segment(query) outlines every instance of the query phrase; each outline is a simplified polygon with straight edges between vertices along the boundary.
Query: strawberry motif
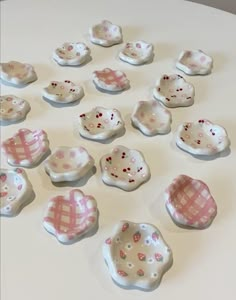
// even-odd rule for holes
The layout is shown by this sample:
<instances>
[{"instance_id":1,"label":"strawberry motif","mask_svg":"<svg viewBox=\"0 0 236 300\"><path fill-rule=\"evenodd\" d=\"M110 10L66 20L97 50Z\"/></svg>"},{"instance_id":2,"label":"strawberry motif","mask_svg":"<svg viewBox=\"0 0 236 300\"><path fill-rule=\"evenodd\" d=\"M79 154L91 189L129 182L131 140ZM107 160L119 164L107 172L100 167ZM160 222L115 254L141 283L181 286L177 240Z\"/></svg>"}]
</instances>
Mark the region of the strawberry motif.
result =
<instances>
[{"instance_id":1,"label":"strawberry motif","mask_svg":"<svg viewBox=\"0 0 236 300\"><path fill-rule=\"evenodd\" d=\"M125 277L129 275L124 271L122 270L117 270L117 272L120 276Z\"/></svg>"},{"instance_id":2,"label":"strawberry motif","mask_svg":"<svg viewBox=\"0 0 236 300\"><path fill-rule=\"evenodd\" d=\"M137 254L140 261L145 261L146 259L146 255L143 253L139 253Z\"/></svg>"},{"instance_id":3,"label":"strawberry motif","mask_svg":"<svg viewBox=\"0 0 236 300\"><path fill-rule=\"evenodd\" d=\"M152 237L153 241L157 241L159 239L159 235L156 231L152 233Z\"/></svg>"},{"instance_id":4,"label":"strawberry motif","mask_svg":"<svg viewBox=\"0 0 236 300\"><path fill-rule=\"evenodd\" d=\"M19 168L16 168L15 171L19 174L23 173L23 169Z\"/></svg>"},{"instance_id":5,"label":"strawberry motif","mask_svg":"<svg viewBox=\"0 0 236 300\"><path fill-rule=\"evenodd\" d=\"M159 253L155 253L155 259L159 262L163 261L163 256Z\"/></svg>"},{"instance_id":6,"label":"strawberry motif","mask_svg":"<svg viewBox=\"0 0 236 300\"><path fill-rule=\"evenodd\" d=\"M105 241L106 244L111 245L111 238L107 238Z\"/></svg>"},{"instance_id":7,"label":"strawberry motif","mask_svg":"<svg viewBox=\"0 0 236 300\"><path fill-rule=\"evenodd\" d=\"M122 228L122 232L125 232L129 227L129 223L124 223L126 224L123 224Z\"/></svg>"},{"instance_id":8,"label":"strawberry motif","mask_svg":"<svg viewBox=\"0 0 236 300\"><path fill-rule=\"evenodd\" d=\"M141 237L141 233L139 231L135 232L135 234L133 235L133 239L135 243L139 241Z\"/></svg>"},{"instance_id":9,"label":"strawberry motif","mask_svg":"<svg viewBox=\"0 0 236 300\"><path fill-rule=\"evenodd\" d=\"M19 190L21 190L23 186L21 183L17 188Z\"/></svg>"},{"instance_id":10,"label":"strawberry motif","mask_svg":"<svg viewBox=\"0 0 236 300\"><path fill-rule=\"evenodd\" d=\"M0 192L0 198L3 197L7 196L8 193L6 192Z\"/></svg>"},{"instance_id":11,"label":"strawberry motif","mask_svg":"<svg viewBox=\"0 0 236 300\"><path fill-rule=\"evenodd\" d=\"M140 269L137 271L137 275L141 277L142 276L144 276L144 271L141 269Z\"/></svg>"},{"instance_id":12,"label":"strawberry motif","mask_svg":"<svg viewBox=\"0 0 236 300\"><path fill-rule=\"evenodd\" d=\"M120 256L122 259L126 259L126 255L124 251L122 250L120 250Z\"/></svg>"},{"instance_id":13,"label":"strawberry motif","mask_svg":"<svg viewBox=\"0 0 236 300\"><path fill-rule=\"evenodd\" d=\"M7 178L6 174L2 173L0 176L0 180L3 182L5 182Z\"/></svg>"}]
</instances>

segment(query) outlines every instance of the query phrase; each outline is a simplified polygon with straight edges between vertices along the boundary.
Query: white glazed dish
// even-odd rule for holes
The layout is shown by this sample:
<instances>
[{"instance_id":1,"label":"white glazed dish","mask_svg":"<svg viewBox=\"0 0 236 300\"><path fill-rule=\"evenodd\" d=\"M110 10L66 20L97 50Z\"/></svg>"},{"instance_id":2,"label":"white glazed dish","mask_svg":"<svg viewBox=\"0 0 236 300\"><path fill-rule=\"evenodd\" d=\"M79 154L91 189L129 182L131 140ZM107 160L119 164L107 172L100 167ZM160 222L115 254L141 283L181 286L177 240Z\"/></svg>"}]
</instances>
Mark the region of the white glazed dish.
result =
<instances>
[{"instance_id":1,"label":"white glazed dish","mask_svg":"<svg viewBox=\"0 0 236 300\"><path fill-rule=\"evenodd\" d=\"M0 202L1 206L0 215L9 217L16 216L22 209L24 207L29 204L32 200L33 190L32 186L24 170L20 168L14 169L0 169L0 189L1 187L0 196Z\"/></svg>"},{"instance_id":2,"label":"white glazed dish","mask_svg":"<svg viewBox=\"0 0 236 300\"><path fill-rule=\"evenodd\" d=\"M54 151L46 160L44 164L45 170L50 176L52 182L74 181L80 179L86 175L94 166L94 160L84 147L57 147Z\"/></svg>"},{"instance_id":3,"label":"white glazed dish","mask_svg":"<svg viewBox=\"0 0 236 300\"><path fill-rule=\"evenodd\" d=\"M126 191L130 191L134 190L144 183L148 181L151 175L149 167L145 161L144 157L141 152L133 149L129 149L123 146L116 146L111 152L105 155L101 158L100 163L102 174L102 179L105 184L118 187Z\"/></svg>"},{"instance_id":4,"label":"white glazed dish","mask_svg":"<svg viewBox=\"0 0 236 300\"><path fill-rule=\"evenodd\" d=\"M199 121L193 122L184 123L178 126L176 134L176 144L182 149L194 155L213 155L223 151L229 147L230 143L226 130L224 128L205 119L200 119Z\"/></svg>"},{"instance_id":5,"label":"white glazed dish","mask_svg":"<svg viewBox=\"0 0 236 300\"><path fill-rule=\"evenodd\" d=\"M87 45L81 42L73 43L68 43L68 42L63 44L60 48L55 49L53 53L53 59L60 65L77 66L81 65L90 59L90 54L91 52Z\"/></svg>"},{"instance_id":6,"label":"white glazed dish","mask_svg":"<svg viewBox=\"0 0 236 300\"><path fill-rule=\"evenodd\" d=\"M121 27L111 23L110 21L105 20L100 23L93 26L89 29L89 33L91 42L98 45L105 47L108 47L122 42L122 32Z\"/></svg>"},{"instance_id":7,"label":"white glazed dish","mask_svg":"<svg viewBox=\"0 0 236 300\"><path fill-rule=\"evenodd\" d=\"M185 80L182 76L175 74L173 75L163 75L157 83L156 86L153 91L153 95L156 99L160 101L166 106L171 108L178 107L187 106L191 106L194 102L194 97L195 93L194 86L190 83Z\"/></svg>"},{"instance_id":8,"label":"white glazed dish","mask_svg":"<svg viewBox=\"0 0 236 300\"><path fill-rule=\"evenodd\" d=\"M47 99L53 102L59 103L61 104L65 104L77 101L81 99L83 97L84 93L83 89L81 85L75 84L71 81L70 80L66 80L62 82L56 81L52 81L49 85L49 86L43 89L42 95Z\"/></svg>"},{"instance_id":9,"label":"white glazed dish","mask_svg":"<svg viewBox=\"0 0 236 300\"><path fill-rule=\"evenodd\" d=\"M176 67L188 75L206 75L210 73L213 67L213 61L212 57L208 56L207 54L200 50L191 50L193 51L187 50L183 50L180 54L178 59L176 63Z\"/></svg>"},{"instance_id":10,"label":"white glazed dish","mask_svg":"<svg viewBox=\"0 0 236 300\"><path fill-rule=\"evenodd\" d=\"M0 123L3 124L9 124L17 122L24 119L29 111L30 111L30 105L27 101L17 97L13 95L6 95L0 97Z\"/></svg>"},{"instance_id":11,"label":"white glazed dish","mask_svg":"<svg viewBox=\"0 0 236 300\"><path fill-rule=\"evenodd\" d=\"M79 240L85 236L89 234L91 235L96 228L98 224L98 214L97 203L94 197L89 195L85 195L81 190L77 189L72 189L64 195L60 195L53 197L49 199L47 208L44 215L43 224L46 230L57 238L58 241L64 244L70 244L75 242Z\"/></svg>"},{"instance_id":12,"label":"white glazed dish","mask_svg":"<svg viewBox=\"0 0 236 300\"><path fill-rule=\"evenodd\" d=\"M36 130L32 131L28 129L19 129L16 134L15 134L10 138L2 142L2 148L3 152L7 158L8 163L13 166L32 167L39 163L43 156L48 152L49 148L49 143L46 132L43 130Z\"/></svg>"},{"instance_id":13,"label":"white glazed dish","mask_svg":"<svg viewBox=\"0 0 236 300\"><path fill-rule=\"evenodd\" d=\"M10 61L6 63L1 63L0 67L1 71L0 75L3 82L9 83L14 85L16 86L20 86L25 85L38 79L35 71L32 65L28 64L21 63L17 61Z\"/></svg>"},{"instance_id":14,"label":"white glazed dish","mask_svg":"<svg viewBox=\"0 0 236 300\"><path fill-rule=\"evenodd\" d=\"M154 55L153 50L153 45L144 41L137 41L133 42L127 42L119 53L119 58L124 61L130 64L135 65L140 65L148 62L152 59Z\"/></svg>"},{"instance_id":15,"label":"white glazed dish","mask_svg":"<svg viewBox=\"0 0 236 300\"><path fill-rule=\"evenodd\" d=\"M171 266L173 261L172 252L171 250L164 240L159 230L154 225L146 223L135 223L128 221L120 221L114 228L111 237L107 238L103 246L103 256L108 267L109 272L113 280L120 286L126 288L135 288L143 290L152 290L158 287L163 275Z\"/></svg>"},{"instance_id":16,"label":"white glazed dish","mask_svg":"<svg viewBox=\"0 0 236 300\"><path fill-rule=\"evenodd\" d=\"M170 132L171 128L171 119L172 121L171 113L165 108L155 100L148 101L139 101L135 106L131 118L132 124L137 128L144 134L148 136L151 136L159 134L165 134Z\"/></svg>"},{"instance_id":17,"label":"white glazed dish","mask_svg":"<svg viewBox=\"0 0 236 300\"><path fill-rule=\"evenodd\" d=\"M125 124L121 116L120 112L116 109L110 109L102 107L95 107L90 111L79 115L78 126L80 135L86 138L94 140L103 141L118 135L123 132L125 128Z\"/></svg>"}]
</instances>

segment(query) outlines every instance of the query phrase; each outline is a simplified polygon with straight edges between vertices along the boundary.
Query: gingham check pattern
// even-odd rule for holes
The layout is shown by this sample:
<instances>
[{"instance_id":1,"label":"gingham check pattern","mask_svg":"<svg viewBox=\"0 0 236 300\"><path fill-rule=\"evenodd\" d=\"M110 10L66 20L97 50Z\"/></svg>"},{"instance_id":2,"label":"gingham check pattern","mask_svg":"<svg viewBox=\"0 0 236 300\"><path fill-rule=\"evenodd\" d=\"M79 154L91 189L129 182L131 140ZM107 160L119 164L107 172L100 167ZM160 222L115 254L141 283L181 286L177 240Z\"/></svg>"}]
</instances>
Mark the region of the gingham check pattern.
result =
<instances>
[{"instance_id":1,"label":"gingham check pattern","mask_svg":"<svg viewBox=\"0 0 236 300\"><path fill-rule=\"evenodd\" d=\"M203 227L209 223L216 214L217 210L216 204L209 191L208 187L202 181L196 180L184 175L180 175L175 179L171 185L167 188L166 193L168 195L166 203L167 207L173 218L178 222L181 220L183 221L183 225L196 225L199 227Z\"/></svg>"},{"instance_id":2,"label":"gingham check pattern","mask_svg":"<svg viewBox=\"0 0 236 300\"><path fill-rule=\"evenodd\" d=\"M58 235L62 234L67 236L70 240L86 231L91 225L95 223L96 219L95 215L96 211L96 204L90 205L93 200L91 197L83 196L80 200L76 200L76 190L72 190L69 195L69 199L67 199L63 196L59 196L54 198L50 200L49 210L43 221L50 223L55 230L56 234Z\"/></svg>"}]
</instances>

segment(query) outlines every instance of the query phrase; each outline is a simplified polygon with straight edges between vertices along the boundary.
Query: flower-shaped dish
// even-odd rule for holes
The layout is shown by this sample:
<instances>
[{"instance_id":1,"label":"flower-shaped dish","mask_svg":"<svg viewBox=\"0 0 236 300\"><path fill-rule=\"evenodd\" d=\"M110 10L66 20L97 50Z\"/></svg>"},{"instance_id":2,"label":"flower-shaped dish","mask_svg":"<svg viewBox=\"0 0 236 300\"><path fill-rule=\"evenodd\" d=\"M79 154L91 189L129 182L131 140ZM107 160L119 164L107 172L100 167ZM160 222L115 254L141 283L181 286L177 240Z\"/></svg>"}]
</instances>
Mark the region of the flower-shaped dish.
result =
<instances>
[{"instance_id":1,"label":"flower-shaped dish","mask_svg":"<svg viewBox=\"0 0 236 300\"><path fill-rule=\"evenodd\" d=\"M2 142L2 147L3 151L7 157L8 163L14 166L30 167L38 163L42 157L46 154L49 149L49 143L46 132L42 130L36 130L32 131L28 129L20 129L14 136Z\"/></svg>"},{"instance_id":2,"label":"flower-shaped dish","mask_svg":"<svg viewBox=\"0 0 236 300\"><path fill-rule=\"evenodd\" d=\"M78 123L79 127L79 131L82 136L89 139L96 140L105 140L114 136L118 134L124 130L124 121L122 120L120 112L116 109L109 109L102 107L96 107L90 111L86 113L80 114Z\"/></svg>"},{"instance_id":3,"label":"flower-shaped dish","mask_svg":"<svg viewBox=\"0 0 236 300\"><path fill-rule=\"evenodd\" d=\"M175 178L165 192L165 197L166 207L173 220L177 225L185 227L190 227L199 229L203 229L207 227L211 224L217 213L217 207L215 201L212 196L207 185L203 182L199 180L194 179L185 175L180 175L176 178Z\"/></svg>"},{"instance_id":4,"label":"flower-shaped dish","mask_svg":"<svg viewBox=\"0 0 236 300\"><path fill-rule=\"evenodd\" d=\"M171 113L165 108L155 100L151 100L149 101L140 101L136 104L131 116L132 124L141 131L144 135L152 136L158 134L164 134L170 132L171 128Z\"/></svg>"},{"instance_id":5,"label":"flower-shaped dish","mask_svg":"<svg viewBox=\"0 0 236 300\"><path fill-rule=\"evenodd\" d=\"M48 204L43 221L43 224L46 230L56 236L59 242L66 244L76 242L84 236L92 231L97 226L98 216L97 204L95 199L89 195L85 195L81 190L77 189L73 189L64 195L59 195L54 197L49 200Z\"/></svg>"},{"instance_id":6,"label":"flower-shaped dish","mask_svg":"<svg viewBox=\"0 0 236 300\"><path fill-rule=\"evenodd\" d=\"M224 151L225 149L229 147L230 143L226 130L222 127L211 122L205 119L201 119L196 122L190 123L184 123L180 125L177 130L176 139L176 144L182 149L194 155L213 155L220 152Z\"/></svg>"},{"instance_id":7,"label":"flower-shaped dish","mask_svg":"<svg viewBox=\"0 0 236 300\"><path fill-rule=\"evenodd\" d=\"M102 173L102 180L107 184L112 186L116 186L122 189L127 191L131 191L135 189L143 183L149 180L151 174L148 166L141 152L133 149L129 149L123 146L116 146L111 152L103 156L100 161Z\"/></svg>"},{"instance_id":8,"label":"flower-shaped dish","mask_svg":"<svg viewBox=\"0 0 236 300\"><path fill-rule=\"evenodd\" d=\"M24 85L34 81L37 80L37 76L35 71L32 65L28 64L21 63L16 61L11 61L7 63L1 63L1 71L0 75L2 80L8 83L18 86Z\"/></svg>"},{"instance_id":9,"label":"flower-shaped dish","mask_svg":"<svg viewBox=\"0 0 236 300\"><path fill-rule=\"evenodd\" d=\"M73 82L69 80L65 80L64 82L54 81L51 82L49 86L43 89L43 97L44 97L49 100L54 102L64 104L73 102L78 100L82 98L84 94L83 88L79 85L74 84Z\"/></svg>"},{"instance_id":10,"label":"flower-shaped dish","mask_svg":"<svg viewBox=\"0 0 236 300\"><path fill-rule=\"evenodd\" d=\"M195 93L194 88L192 84L185 81L185 80L182 76L178 75L163 75L159 81L158 81L156 86L153 91L153 94L156 99L160 101L166 106L171 108L176 107L185 106L189 106L193 104L194 102L194 95Z\"/></svg>"},{"instance_id":11,"label":"flower-shaped dish","mask_svg":"<svg viewBox=\"0 0 236 300\"><path fill-rule=\"evenodd\" d=\"M101 46L107 47L111 46L115 44L118 44L122 42L122 31L120 27L111 23L110 21L105 20L98 24L97 24L93 26L89 29L90 38L91 42Z\"/></svg>"},{"instance_id":12,"label":"flower-shaped dish","mask_svg":"<svg viewBox=\"0 0 236 300\"><path fill-rule=\"evenodd\" d=\"M109 68L106 68L100 71L94 71L93 74L93 80L96 85L97 86L103 90L112 92L116 92L121 91L129 87L129 81L127 78L125 73L119 70L113 70Z\"/></svg>"},{"instance_id":13,"label":"flower-shaped dish","mask_svg":"<svg viewBox=\"0 0 236 300\"><path fill-rule=\"evenodd\" d=\"M14 216L18 214L22 208L31 202L31 196L33 191L32 186L30 182L27 177L26 172L20 168L10 170L8 169L0 169L0 202L1 208L0 215L7 216Z\"/></svg>"},{"instance_id":14,"label":"flower-shaped dish","mask_svg":"<svg viewBox=\"0 0 236 300\"><path fill-rule=\"evenodd\" d=\"M46 160L44 164L45 169L48 174L53 182L72 181L78 180L85 176L88 172L94 165L94 160L83 147L58 147Z\"/></svg>"},{"instance_id":15,"label":"flower-shaped dish","mask_svg":"<svg viewBox=\"0 0 236 300\"><path fill-rule=\"evenodd\" d=\"M213 65L213 59L202 51L200 50L194 50L192 51L188 50L184 50L186 51L182 51L176 63L176 67L185 73L189 75L205 75L210 73L212 69Z\"/></svg>"},{"instance_id":16,"label":"flower-shaped dish","mask_svg":"<svg viewBox=\"0 0 236 300\"><path fill-rule=\"evenodd\" d=\"M27 101L12 95L6 95L0 97L0 122L3 123L13 123L18 121L24 119L27 114L30 110L30 105Z\"/></svg>"},{"instance_id":17,"label":"flower-shaped dish","mask_svg":"<svg viewBox=\"0 0 236 300\"><path fill-rule=\"evenodd\" d=\"M172 256L172 252L164 240L159 230L154 225L145 223L135 223L127 221L120 221L115 227L112 236L105 241L103 248L103 255L108 267L111 277L121 286L128 288L136 288L144 290L152 290L158 286L164 273L171 267L173 259Z\"/></svg>"},{"instance_id":18,"label":"flower-shaped dish","mask_svg":"<svg viewBox=\"0 0 236 300\"><path fill-rule=\"evenodd\" d=\"M120 51L119 56L120 59L131 64L136 65L144 64L152 59L154 55L153 50L153 45L144 41L136 41L134 42L129 42L125 44L124 48Z\"/></svg>"},{"instance_id":19,"label":"flower-shaped dish","mask_svg":"<svg viewBox=\"0 0 236 300\"><path fill-rule=\"evenodd\" d=\"M86 62L90 57L90 53L91 53L90 49L86 46L86 44L79 42L75 43L64 43L61 47L56 49L53 53L53 57L56 62L61 65L77 66L82 64Z\"/></svg>"}]
</instances>

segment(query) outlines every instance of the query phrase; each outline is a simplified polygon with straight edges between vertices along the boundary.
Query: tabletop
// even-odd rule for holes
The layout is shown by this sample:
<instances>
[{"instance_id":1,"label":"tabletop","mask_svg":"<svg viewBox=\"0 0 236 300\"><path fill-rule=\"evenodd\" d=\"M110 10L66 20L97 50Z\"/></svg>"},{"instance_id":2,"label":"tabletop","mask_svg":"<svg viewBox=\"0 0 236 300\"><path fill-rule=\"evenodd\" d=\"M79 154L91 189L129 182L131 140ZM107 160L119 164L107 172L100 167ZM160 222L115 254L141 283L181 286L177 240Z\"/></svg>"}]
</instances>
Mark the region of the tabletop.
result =
<instances>
[{"instance_id":1,"label":"tabletop","mask_svg":"<svg viewBox=\"0 0 236 300\"><path fill-rule=\"evenodd\" d=\"M28 300L49 299L53 300L76 299L139 299L206 299L234 299L236 291L234 270L236 266L236 241L235 237L236 219L236 202L235 167L236 163L235 74L236 65L235 40L236 17L226 12L189 2L165 0L131 1L86 0L51 1L7 0L1 2L1 63L13 60L33 64L39 79L23 88L1 85L1 95L12 94L28 101L32 108L23 122L1 127L1 141L11 137L19 128L42 129L47 132L51 151L59 146L85 147L95 160L96 172L85 181L65 184L53 184L45 171L43 161L37 167L25 168L35 193L35 199L16 216L11 218L1 217L1 300L21 299ZM159 287L149 292L119 287L112 280L102 254L102 247L105 240L111 233L115 224L121 220L154 224L161 232L173 253L173 265L163 277ZM181 74L195 86L195 100L193 106L169 109L172 115L171 133L147 137L132 126L130 119L134 106L138 101L154 99L152 92L158 78L165 74ZM65 193L76 186L86 194L93 195L97 202L99 213L98 230L92 235L70 245L63 245L43 228L43 218L49 198ZM174 224L166 210L162 192L180 173L203 181L207 184L217 204L218 213L210 227L203 230L191 230L179 227ZM137 189L129 192L104 184L101 177L100 158L118 144L142 151L150 168L151 178ZM223 126L227 131L231 142L228 150L207 160L195 157L177 147L175 143L175 133L178 125L184 122L192 122L204 118ZM139 66L133 66L120 60L118 54L122 44L106 48L91 43L88 32L89 28L105 19L122 27L123 43L138 40L144 40L153 44L155 54L152 62ZM125 122L126 132L108 143L102 143L86 139L78 135L76 129L78 116L96 106L119 109ZM69 79L84 86L84 97L75 105L58 107L43 99L42 90L53 80ZM189 76L176 69L175 64L179 54L184 49L201 49L214 59L212 74L204 76ZM91 60L80 67L60 67L52 58L53 50L65 42L84 42L91 50ZM106 67L124 71L130 81L130 88L118 94L103 93L96 88L92 80L92 72ZM1 168L9 168L5 155L1 153Z\"/></svg>"}]
</instances>

